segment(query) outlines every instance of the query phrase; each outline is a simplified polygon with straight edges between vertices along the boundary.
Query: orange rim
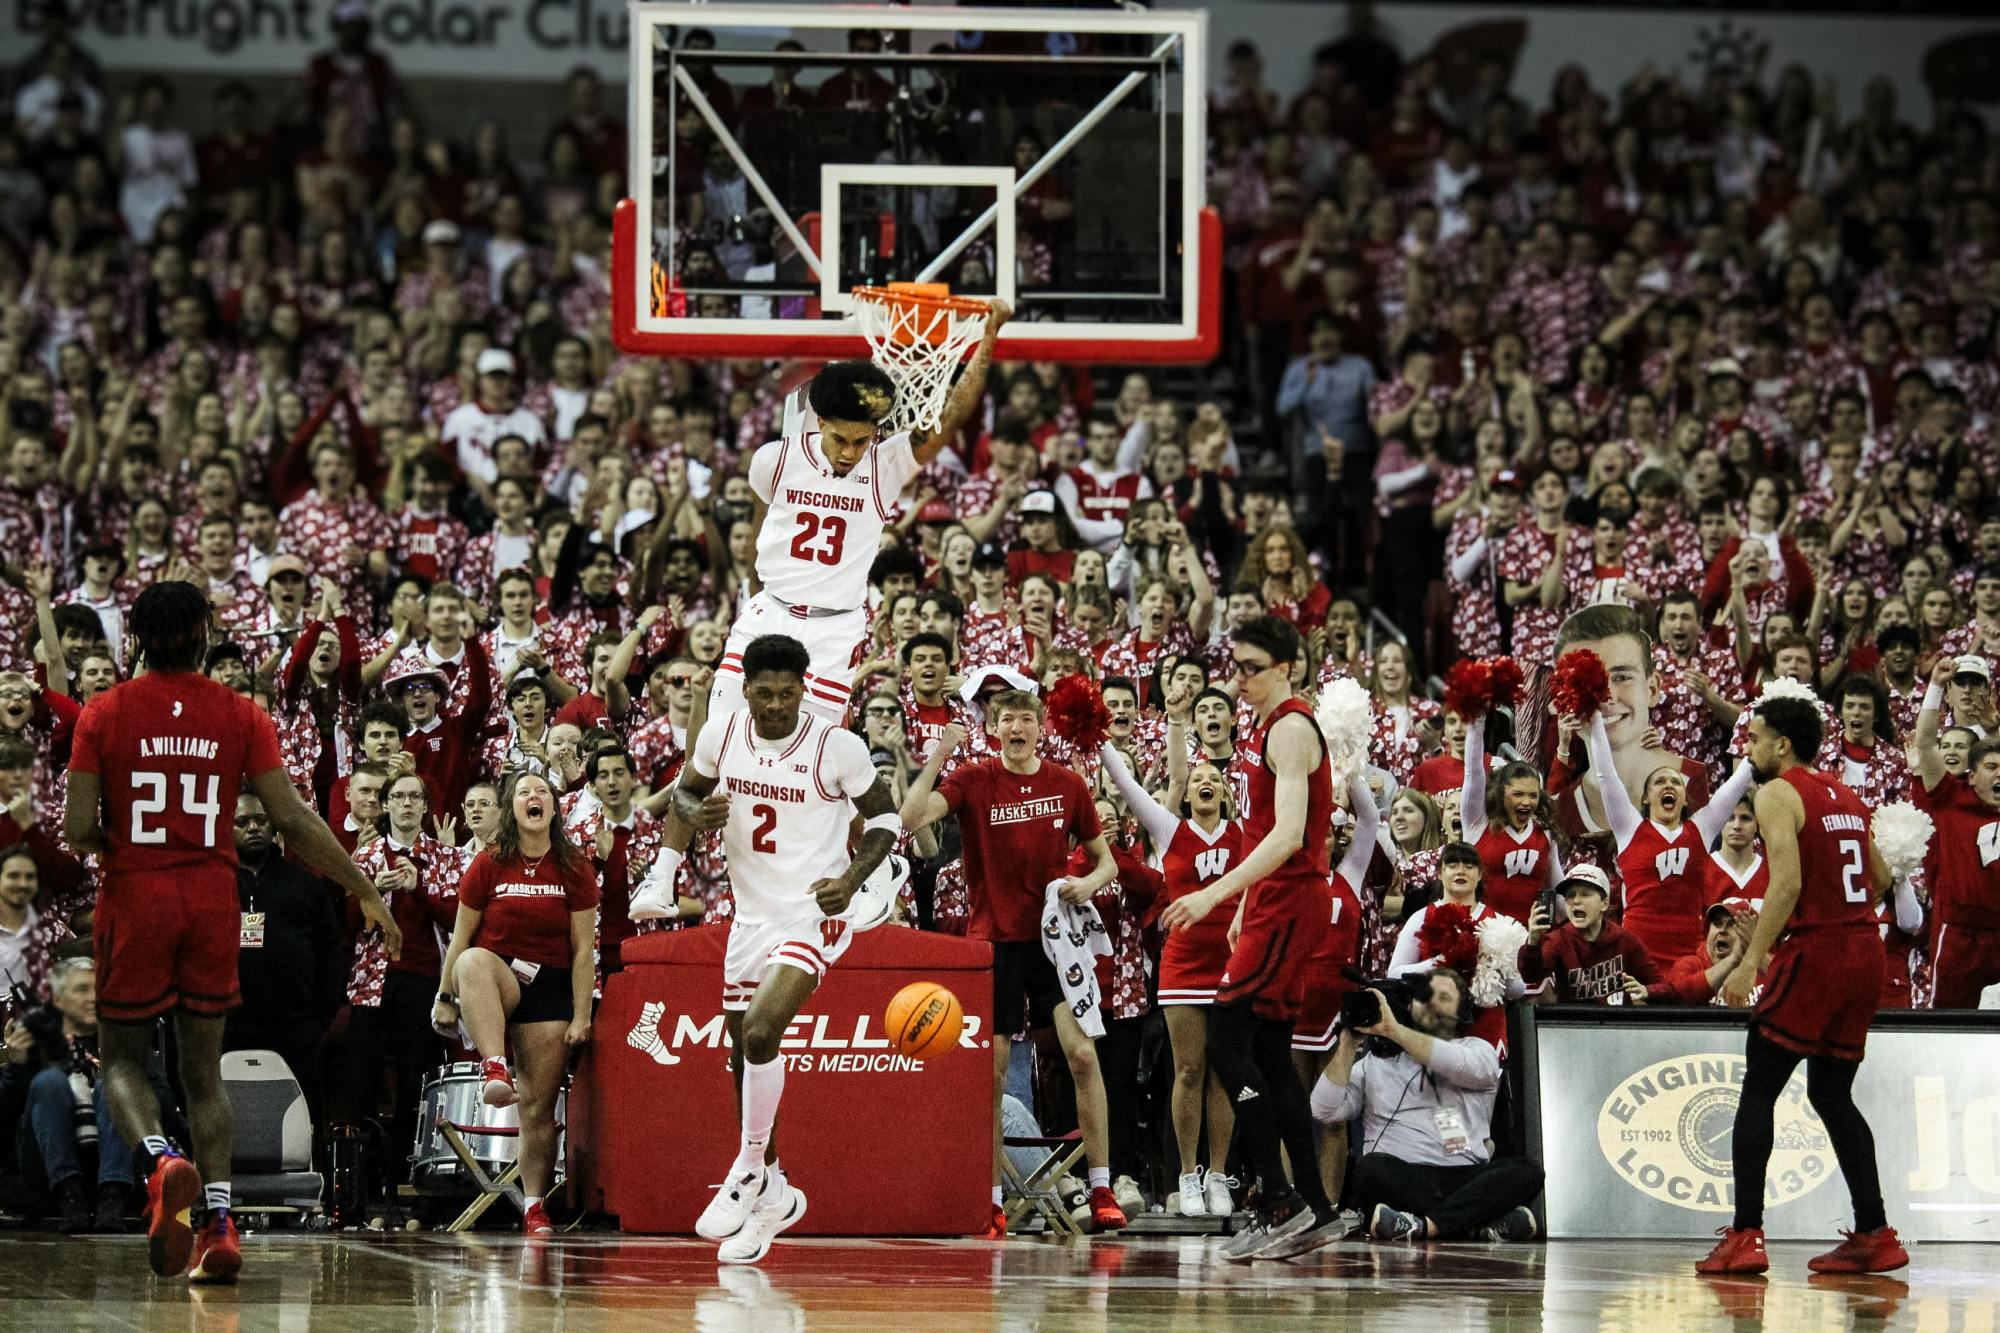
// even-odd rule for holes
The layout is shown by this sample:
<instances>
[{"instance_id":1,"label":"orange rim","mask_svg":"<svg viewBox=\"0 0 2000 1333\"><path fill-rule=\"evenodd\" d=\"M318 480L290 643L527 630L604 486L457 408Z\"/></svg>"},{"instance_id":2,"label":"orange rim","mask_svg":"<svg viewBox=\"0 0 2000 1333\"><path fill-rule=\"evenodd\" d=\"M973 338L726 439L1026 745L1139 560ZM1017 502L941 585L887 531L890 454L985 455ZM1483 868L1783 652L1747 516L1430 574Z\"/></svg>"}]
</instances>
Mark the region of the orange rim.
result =
<instances>
[{"instance_id":1,"label":"orange rim","mask_svg":"<svg viewBox=\"0 0 2000 1333\"><path fill-rule=\"evenodd\" d=\"M932 291L862 285L850 289L853 298L869 300L888 305L903 305L925 310L948 310L961 315L982 316L990 313L990 303L981 299L953 296L944 290Z\"/></svg>"}]
</instances>

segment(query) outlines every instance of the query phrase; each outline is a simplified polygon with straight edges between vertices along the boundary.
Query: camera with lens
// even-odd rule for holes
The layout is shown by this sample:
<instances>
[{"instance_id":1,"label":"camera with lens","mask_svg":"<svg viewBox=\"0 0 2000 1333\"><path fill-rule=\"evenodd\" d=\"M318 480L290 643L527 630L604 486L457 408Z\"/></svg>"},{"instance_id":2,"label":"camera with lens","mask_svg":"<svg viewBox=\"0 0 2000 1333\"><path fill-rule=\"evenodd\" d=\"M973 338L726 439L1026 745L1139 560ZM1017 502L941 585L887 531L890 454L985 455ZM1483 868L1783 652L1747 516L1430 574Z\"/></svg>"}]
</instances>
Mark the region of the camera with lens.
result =
<instances>
[{"instance_id":1,"label":"camera with lens","mask_svg":"<svg viewBox=\"0 0 2000 1333\"><path fill-rule=\"evenodd\" d=\"M1413 1027L1412 1009L1415 1003L1429 999L1430 981L1428 977L1398 978L1368 978L1350 967L1345 974L1357 987L1342 998L1337 1029L1359 1029L1374 1026L1382 1021L1382 1004L1372 992L1379 992L1399 1024ZM1362 1037L1363 1049L1370 1053L1383 1056L1393 1056L1401 1050L1397 1044L1381 1036L1369 1034Z\"/></svg>"}]
</instances>

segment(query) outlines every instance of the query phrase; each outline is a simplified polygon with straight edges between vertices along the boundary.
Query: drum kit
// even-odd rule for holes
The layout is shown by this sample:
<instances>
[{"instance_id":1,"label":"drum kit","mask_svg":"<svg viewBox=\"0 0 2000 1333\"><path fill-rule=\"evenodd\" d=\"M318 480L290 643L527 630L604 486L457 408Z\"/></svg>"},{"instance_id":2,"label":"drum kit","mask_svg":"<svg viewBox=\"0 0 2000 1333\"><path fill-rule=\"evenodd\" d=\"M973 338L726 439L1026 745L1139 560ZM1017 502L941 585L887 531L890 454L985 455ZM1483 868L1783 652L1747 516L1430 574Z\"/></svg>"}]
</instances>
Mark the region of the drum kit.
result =
<instances>
[{"instance_id":1,"label":"drum kit","mask_svg":"<svg viewBox=\"0 0 2000 1333\"><path fill-rule=\"evenodd\" d=\"M444 1065L424 1084L411 1157L410 1183L420 1195L481 1195L459 1220L468 1227L495 1195L506 1194L519 1206L521 1202L516 1184L520 1149L518 1106L492 1107L481 1100L482 1076L479 1063L461 1062ZM558 1094L555 1111L558 1134L556 1157L559 1177L566 1152L566 1090Z\"/></svg>"}]
</instances>

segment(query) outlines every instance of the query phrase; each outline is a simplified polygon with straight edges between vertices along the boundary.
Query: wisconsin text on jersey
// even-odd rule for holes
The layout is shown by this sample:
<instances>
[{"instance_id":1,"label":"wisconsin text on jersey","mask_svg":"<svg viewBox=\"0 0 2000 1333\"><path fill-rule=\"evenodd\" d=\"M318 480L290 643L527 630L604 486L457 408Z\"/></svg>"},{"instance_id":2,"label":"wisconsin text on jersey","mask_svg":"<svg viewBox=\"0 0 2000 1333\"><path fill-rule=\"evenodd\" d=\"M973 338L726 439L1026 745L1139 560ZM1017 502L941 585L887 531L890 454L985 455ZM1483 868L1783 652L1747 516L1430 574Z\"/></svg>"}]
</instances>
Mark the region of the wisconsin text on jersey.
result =
<instances>
[{"instance_id":1,"label":"wisconsin text on jersey","mask_svg":"<svg viewBox=\"0 0 2000 1333\"><path fill-rule=\"evenodd\" d=\"M731 794L789 802L804 802L809 798L803 788L781 786L763 782L728 776L723 781Z\"/></svg>"},{"instance_id":2,"label":"wisconsin text on jersey","mask_svg":"<svg viewBox=\"0 0 2000 1333\"><path fill-rule=\"evenodd\" d=\"M169 757L189 757L214 760L218 753L217 743L211 739L192 737L143 737L140 742L140 758Z\"/></svg>"},{"instance_id":3,"label":"wisconsin text on jersey","mask_svg":"<svg viewBox=\"0 0 2000 1333\"><path fill-rule=\"evenodd\" d=\"M861 497L798 490L789 487L786 492L786 502L798 506L812 506L856 513L864 511L866 505Z\"/></svg>"}]
</instances>

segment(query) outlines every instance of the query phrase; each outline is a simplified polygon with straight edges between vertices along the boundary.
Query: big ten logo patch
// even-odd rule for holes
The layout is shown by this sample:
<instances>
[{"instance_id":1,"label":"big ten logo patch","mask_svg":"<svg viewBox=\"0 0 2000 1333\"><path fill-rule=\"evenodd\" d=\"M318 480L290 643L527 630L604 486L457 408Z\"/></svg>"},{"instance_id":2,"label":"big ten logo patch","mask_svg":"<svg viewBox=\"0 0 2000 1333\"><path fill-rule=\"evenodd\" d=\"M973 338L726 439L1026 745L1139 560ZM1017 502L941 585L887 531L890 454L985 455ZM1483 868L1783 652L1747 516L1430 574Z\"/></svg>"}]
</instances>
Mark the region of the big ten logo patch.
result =
<instances>
[{"instance_id":1,"label":"big ten logo patch","mask_svg":"<svg viewBox=\"0 0 2000 1333\"><path fill-rule=\"evenodd\" d=\"M1598 1142L1605 1159L1629 1186L1659 1201L1698 1212L1731 1214L1734 1208L1732 1165L1734 1125L1746 1062L1739 1056L1695 1055L1661 1062L1639 1069L1620 1081L1598 1112ZM1829 1136L1807 1099L1803 1065L1782 1090L1776 1108L1773 1146L1765 1186L1766 1205L1782 1204L1804 1196L1828 1179L1835 1167Z\"/></svg>"}]
</instances>

